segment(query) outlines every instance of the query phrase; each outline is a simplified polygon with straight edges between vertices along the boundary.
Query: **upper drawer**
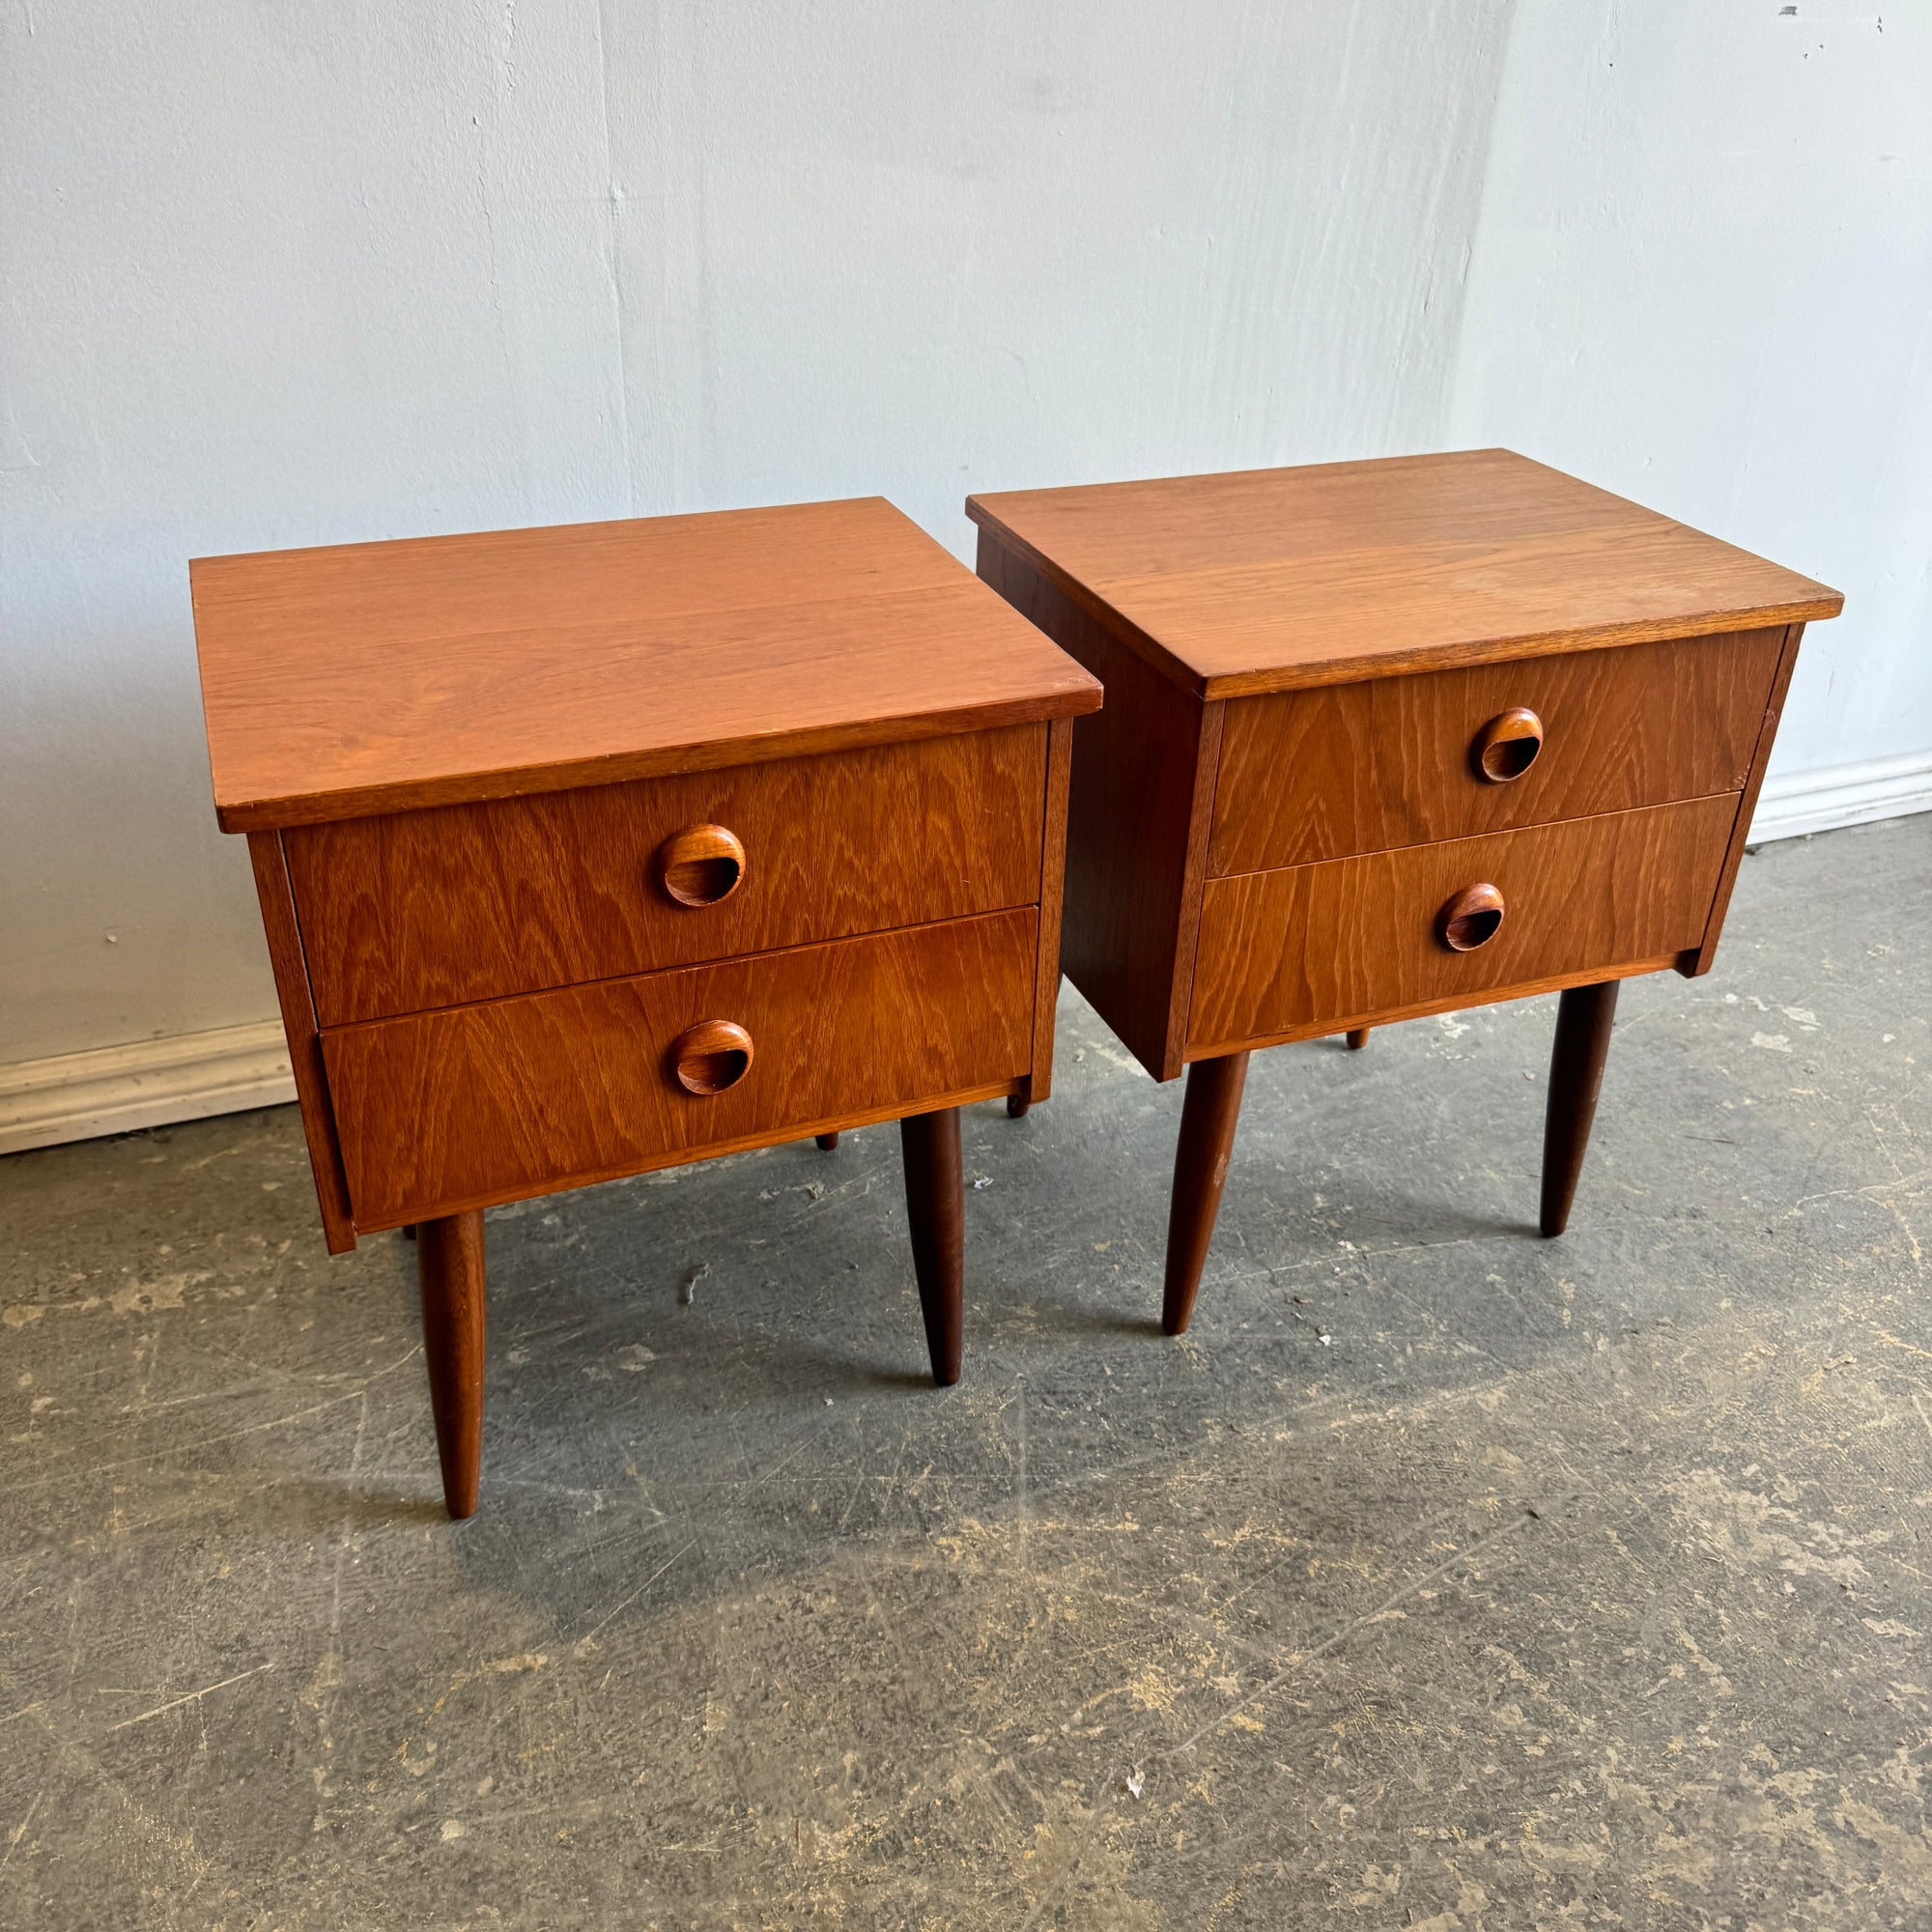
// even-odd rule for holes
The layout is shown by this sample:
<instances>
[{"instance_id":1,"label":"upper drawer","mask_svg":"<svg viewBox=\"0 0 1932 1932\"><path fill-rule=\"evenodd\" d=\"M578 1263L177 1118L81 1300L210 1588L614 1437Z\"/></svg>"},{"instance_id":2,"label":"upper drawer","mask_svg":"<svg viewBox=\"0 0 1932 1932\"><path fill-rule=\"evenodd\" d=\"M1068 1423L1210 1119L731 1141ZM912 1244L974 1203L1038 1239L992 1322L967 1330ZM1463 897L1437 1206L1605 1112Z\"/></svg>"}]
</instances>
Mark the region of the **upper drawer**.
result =
<instances>
[{"instance_id":1,"label":"upper drawer","mask_svg":"<svg viewBox=\"0 0 1932 1932\"><path fill-rule=\"evenodd\" d=\"M1747 781L1785 633L1781 628L1634 645L1239 699L1228 705L1213 813L1208 871L1236 874L1739 790ZM1499 738L1484 770L1485 732L1524 710L1523 736Z\"/></svg>"},{"instance_id":2,"label":"upper drawer","mask_svg":"<svg viewBox=\"0 0 1932 1932\"><path fill-rule=\"evenodd\" d=\"M355 1220L365 1229L539 1193L871 1118L899 1116L951 1095L999 1089L1031 1067L1037 913L1027 909L358 1025L324 1034L324 1051Z\"/></svg>"},{"instance_id":3,"label":"upper drawer","mask_svg":"<svg viewBox=\"0 0 1932 1932\"><path fill-rule=\"evenodd\" d=\"M318 1017L328 1026L1034 903L1040 895L1046 725L1034 724L736 768L300 828L283 835ZM667 878L668 839L707 825L727 830L744 855L732 888L733 859L696 860Z\"/></svg>"}]
</instances>

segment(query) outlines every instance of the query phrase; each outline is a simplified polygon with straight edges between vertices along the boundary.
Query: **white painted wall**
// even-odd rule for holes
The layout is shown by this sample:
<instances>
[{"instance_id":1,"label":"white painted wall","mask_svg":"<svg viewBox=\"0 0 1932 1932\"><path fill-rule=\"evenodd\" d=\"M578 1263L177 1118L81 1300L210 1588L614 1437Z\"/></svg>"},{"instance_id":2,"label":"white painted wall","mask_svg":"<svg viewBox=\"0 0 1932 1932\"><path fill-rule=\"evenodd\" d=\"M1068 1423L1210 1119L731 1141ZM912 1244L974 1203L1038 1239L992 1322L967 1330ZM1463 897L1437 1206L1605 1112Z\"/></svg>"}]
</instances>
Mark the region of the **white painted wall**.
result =
<instances>
[{"instance_id":1,"label":"white painted wall","mask_svg":"<svg viewBox=\"0 0 1932 1932\"><path fill-rule=\"evenodd\" d=\"M184 563L197 554L883 491L963 554L968 489L1403 449L1438 435L1499 59L1504 0L1343 6L1332 0L810 0L782 7L750 0L441 0L304 8L251 0L24 0L0 18L0 1064L268 1018L274 1006L242 847L213 829Z\"/></svg>"},{"instance_id":2,"label":"white painted wall","mask_svg":"<svg viewBox=\"0 0 1932 1932\"><path fill-rule=\"evenodd\" d=\"M1924 21L1814 7L1660 0L425 0L305 9L241 0L23 0L0 23L0 1114L11 1062L44 1114L50 1056L225 1028L208 1091L244 1085L273 1002L242 847L212 827L184 561L195 554L882 491L966 555L968 490L1505 440L1838 583L1852 614L1813 633L1780 758L1829 766L1932 746L1926 681L1932 82ZM116 1087L88 1118L127 1122Z\"/></svg>"},{"instance_id":3,"label":"white painted wall","mask_svg":"<svg viewBox=\"0 0 1932 1932\"><path fill-rule=\"evenodd\" d=\"M1847 594L1845 615L1808 630L1779 734L1767 796L1855 785L1861 767L1891 767L1889 809L1932 804L1932 9L1819 0L1524 0L1514 17L1465 302L1447 433L1452 443L1506 443L1828 582Z\"/></svg>"}]
</instances>

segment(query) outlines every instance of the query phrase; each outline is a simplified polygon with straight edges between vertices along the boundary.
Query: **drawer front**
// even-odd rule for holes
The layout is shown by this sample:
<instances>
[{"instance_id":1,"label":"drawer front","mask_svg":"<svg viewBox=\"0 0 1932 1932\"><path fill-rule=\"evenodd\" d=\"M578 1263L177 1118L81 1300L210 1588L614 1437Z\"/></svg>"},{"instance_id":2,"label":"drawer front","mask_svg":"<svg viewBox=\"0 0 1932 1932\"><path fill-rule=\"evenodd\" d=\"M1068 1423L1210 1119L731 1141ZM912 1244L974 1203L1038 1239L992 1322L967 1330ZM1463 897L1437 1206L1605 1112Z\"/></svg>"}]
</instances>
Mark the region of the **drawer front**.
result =
<instances>
[{"instance_id":1,"label":"drawer front","mask_svg":"<svg viewBox=\"0 0 1932 1932\"><path fill-rule=\"evenodd\" d=\"M1031 904L1040 894L1046 725L1031 724L799 759L288 830L283 837L318 1015L325 1027ZM736 840L743 861L695 845L667 851L667 841L701 826L721 827ZM696 854L667 883L665 865L686 849ZM737 863L737 885L713 900Z\"/></svg>"},{"instance_id":2,"label":"drawer front","mask_svg":"<svg viewBox=\"0 0 1932 1932\"><path fill-rule=\"evenodd\" d=\"M1225 876L1735 791L1745 784L1766 711L1784 634L1781 629L1628 646L1234 700L1228 705L1211 829L1209 874ZM1479 753L1485 728L1521 710L1541 723L1540 748L1525 769L1508 777L1527 747L1528 733L1497 742L1485 774Z\"/></svg>"},{"instance_id":3,"label":"drawer front","mask_svg":"<svg viewBox=\"0 0 1932 1932\"><path fill-rule=\"evenodd\" d=\"M1037 914L1028 909L364 1024L324 1034L323 1044L355 1221L363 1229L605 1179L876 1113L912 1112L920 1101L1010 1082L1030 1069ZM689 1092L679 1077L679 1043L709 1022L723 1022L750 1036L750 1065L723 1092ZM729 1076L733 1037L714 1035L685 1049L684 1070L706 1086Z\"/></svg>"},{"instance_id":4,"label":"drawer front","mask_svg":"<svg viewBox=\"0 0 1932 1932\"><path fill-rule=\"evenodd\" d=\"M1739 802L1733 795L1208 882L1206 889L1189 1034L1191 1055L1253 1040L1324 1032L1410 1007L1481 1001L1503 990L1564 975L1642 963L1662 964L1701 941ZM1453 951L1439 932L1444 910L1468 889L1486 884L1501 893L1502 916L1492 937L1466 951ZM1489 922L1477 911L1458 939L1476 939Z\"/></svg>"}]
</instances>

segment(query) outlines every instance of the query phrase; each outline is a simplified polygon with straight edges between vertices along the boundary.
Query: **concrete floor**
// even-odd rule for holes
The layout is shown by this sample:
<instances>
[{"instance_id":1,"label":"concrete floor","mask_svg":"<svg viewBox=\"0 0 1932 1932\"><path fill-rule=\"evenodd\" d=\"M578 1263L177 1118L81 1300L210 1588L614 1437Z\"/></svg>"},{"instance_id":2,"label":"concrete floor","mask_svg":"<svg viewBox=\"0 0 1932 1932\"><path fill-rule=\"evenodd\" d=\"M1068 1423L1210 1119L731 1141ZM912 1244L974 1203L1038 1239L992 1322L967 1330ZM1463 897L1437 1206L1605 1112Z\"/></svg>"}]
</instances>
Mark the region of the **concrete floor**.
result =
<instances>
[{"instance_id":1,"label":"concrete floor","mask_svg":"<svg viewBox=\"0 0 1932 1932\"><path fill-rule=\"evenodd\" d=\"M1358 1056L1321 1042L1259 1058L1193 1334L1170 1344L1152 1322L1179 1086L1154 1087L1070 993L1063 1006L1058 1094L1022 1122L971 1112L967 1379L944 1395L926 1384L891 1127L529 1204L492 1215L492 1344L482 1514L459 1527L441 1518L408 1248L393 1236L326 1259L293 1110L241 1116L1 1161L0 1923L10 1927L1236 1927L1904 1926L1932 1925L1932 1306L1921 1293L1932 1226L1932 816L1769 848L1747 861L1717 972L1629 986L1572 1234L1552 1244L1532 1234L1550 1000L1389 1029Z\"/></svg>"}]
</instances>

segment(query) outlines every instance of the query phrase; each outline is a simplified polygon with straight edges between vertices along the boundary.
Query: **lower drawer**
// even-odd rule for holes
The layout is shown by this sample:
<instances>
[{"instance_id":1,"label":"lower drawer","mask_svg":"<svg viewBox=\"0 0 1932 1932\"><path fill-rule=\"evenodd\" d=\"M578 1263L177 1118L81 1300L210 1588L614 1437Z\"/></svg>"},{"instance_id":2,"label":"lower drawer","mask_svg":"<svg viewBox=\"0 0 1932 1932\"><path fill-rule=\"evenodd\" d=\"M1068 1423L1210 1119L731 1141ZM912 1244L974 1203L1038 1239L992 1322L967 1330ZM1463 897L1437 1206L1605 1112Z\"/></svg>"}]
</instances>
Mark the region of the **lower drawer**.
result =
<instances>
[{"instance_id":1,"label":"lower drawer","mask_svg":"<svg viewBox=\"0 0 1932 1932\"><path fill-rule=\"evenodd\" d=\"M1010 1082L1030 1070L1037 912L1031 908L326 1031L323 1046L355 1222L367 1230L759 1144L863 1116L917 1111L919 1103ZM722 1021L749 1035L749 1065L739 1037L718 1031L693 1041L692 1030Z\"/></svg>"},{"instance_id":2,"label":"lower drawer","mask_svg":"<svg viewBox=\"0 0 1932 1932\"><path fill-rule=\"evenodd\" d=\"M1192 1058L1254 1041L1320 1033L1410 1008L1478 1002L1543 980L1598 969L1660 962L1701 942L1739 802L1728 795L1209 881L1205 892L1187 1049ZM1472 949L1456 951L1442 937L1443 912L1465 889L1492 886L1503 901L1499 923L1478 915L1456 935Z\"/></svg>"}]
</instances>

